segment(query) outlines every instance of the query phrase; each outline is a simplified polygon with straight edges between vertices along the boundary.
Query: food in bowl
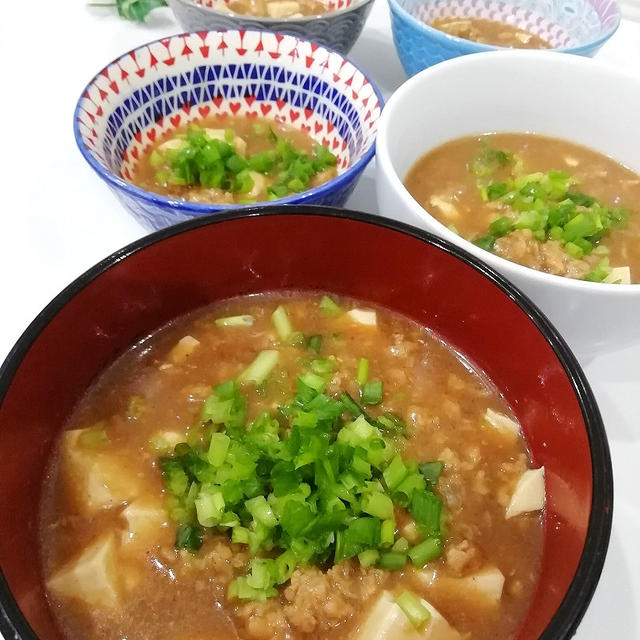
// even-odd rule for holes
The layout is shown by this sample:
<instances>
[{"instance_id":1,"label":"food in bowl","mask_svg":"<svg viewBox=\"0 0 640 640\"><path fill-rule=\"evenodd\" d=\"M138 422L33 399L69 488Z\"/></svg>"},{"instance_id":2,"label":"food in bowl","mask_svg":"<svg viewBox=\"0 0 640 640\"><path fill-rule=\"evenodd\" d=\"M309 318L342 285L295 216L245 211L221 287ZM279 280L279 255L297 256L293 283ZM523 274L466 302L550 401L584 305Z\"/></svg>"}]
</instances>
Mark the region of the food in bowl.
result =
<instances>
[{"instance_id":1,"label":"food in bowl","mask_svg":"<svg viewBox=\"0 0 640 640\"><path fill-rule=\"evenodd\" d=\"M344 297L294 292L234 298L182 316L133 347L97 379L70 417L50 467L41 535L47 587L65 638L141 637L174 640L210 637L263 638L436 639L510 638L524 618L537 582L542 551L542 512L545 496L544 469L536 469L513 411L489 379L431 332L402 315Z\"/></svg>"},{"instance_id":2,"label":"food in bowl","mask_svg":"<svg viewBox=\"0 0 640 640\"><path fill-rule=\"evenodd\" d=\"M230 0L227 6L231 11L242 15L261 16L273 18L298 18L306 16L320 15L327 12L328 9L326 5L318 0Z\"/></svg>"},{"instance_id":3,"label":"food in bowl","mask_svg":"<svg viewBox=\"0 0 640 640\"><path fill-rule=\"evenodd\" d=\"M296 131L295 136L308 136L336 157L334 177L321 183L321 176L315 176L317 182L302 190L298 181L309 178L307 165L295 168L282 203L342 205L352 192L365 167L373 156L377 121L382 109L382 97L372 80L338 53L298 37L269 32L240 29L224 31L197 31L146 44L122 56L100 71L87 86L77 104L74 124L77 143L85 159L135 217L147 228L158 229L216 211L243 205L234 200L256 200L241 193L252 188L247 180L242 180L233 202L217 202L231 199L228 193L216 193L215 202L186 200L183 193L173 197L135 186L132 182L141 159L170 138L190 125L204 122L215 123L225 116L238 123L239 130L265 118ZM330 160L329 154L323 151L323 159Z\"/></svg>"},{"instance_id":4,"label":"food in bowl","mask_svg":"<svg viewBox=\"0 0 640 640\"><path fill-rule=\"evenodd\" d=\"M182 29L188 31L245 29L264 30L277 33L290 35L322 45L343 53L348 53L359 37L375 0L166 0Z\"/></svg>"},{"instance_id":5,"label":"food in bowl","mask_svg":"<svg viewBox=\"0 0 640 640\"><path fill-rule=\"evenodd\" d=\"M430 26L450 35L480 43L503 47L533 49L544 49L553 47L550 43L534 33L514 25L499 21L484 18L464 17L441 17L431 21Z\"/></svg>"},{"instance_id":6,"label":"food in bowl","mask_svg":"<svg viewBox=\"0 0 640 640\"><path fill-rule=\"evenodd\" d=\"M202 203L243 204L286 197L320 185L336 177L337 158L327 146L315 143L309 134L285 124L263 119L250 119L237 116L218 116L173 130L168 136L151 147L140 160L131 176L131 182L140 188L166 196Z\"/></svg>"},{"instance_id":7,"label":"food in bowl","mask_svg":"<svg viewBox=\"0 0 640 640\"><path fill-rule=\"evenodd\" d=\"M602 154L568 141L523 133L501 133L482 136L467 136L448 142L424 155L409 171L405 183L414 198L441 222L466 239L498 256L547 273L595 282L627 284L640 281L640 213L637 209L640 198L640 176Z\"/></svg>"},{"instance_id":8,"label":"food in bowl","mask_svg":"<svg viewBox=\"0 0 640 640\"><path fill-rule=\"evenodd\" d=\"M492 381L520 424L536 468L544 466L545 499L538 583L517 633L520 638L570 637L581 619L597 584L606 554L612 515L612 474L605 430L584 373L551 324L516 288L477 258L415 228L375 216L333 208L271 206L216 214L142 238L96 265L56 297L25 331L0 370L0 512L12 515L0 520L0 631L6 638L62 640L59 621L46 593L40 555L40 515L48 497L42 492L53 449L79 401L100 377L108 364L158 328L201 308L241 295L297 291L318 297L318 292L334 291L337 304L346 311L350 300L359 300L357 308L367 311L389 309L430 330ZM383 380L383 404L390 375L370 359L367 380ZM175 617L163 632L179 634L184 618L171 601ZM180 640L209 640L219 634L207 629ZM145 617L147 593L138 588L138 614ZM402 609L387 606L388 617L402 620ZM286 229L287 250L274 252ZM242 367L255 359L255 351L242 356ZM71 542L77 554L91 541ZM377 417L379 405L368 405L362 409ZM85 441L100 443L100 429ZM208 597L205 613L219 601ZM137 429L132 419L125 428L128 433ZM298 320L288 313L294 333ZM377 596L381 608L389 596ZM436 437L438 423L431 423Z\"/></svg>"},{"instance_id":9,"label":"food in bowl","mask_svg":"<svg viewBox=\"0 0 640 640\"><path fill-rule=\"evenodd\" d=\"M388 0L391 13L391 23L394 42L402 65L408 75L412 76L428 67L448 59L469 54L490 51L496 46L507 48L524 48L536 43L536 49L543 48L575 54L593 56L613 34L620 24L620 10L615 0L594 0L578 3L568 3L564 0L550 0L546 2L524 2L520 0L484 0L480 2L465 0ZM510 42L497 37L512 30L515 37ZM441 20L448 23L450 28L440 29Z\"/></svg>"}]
</instances>

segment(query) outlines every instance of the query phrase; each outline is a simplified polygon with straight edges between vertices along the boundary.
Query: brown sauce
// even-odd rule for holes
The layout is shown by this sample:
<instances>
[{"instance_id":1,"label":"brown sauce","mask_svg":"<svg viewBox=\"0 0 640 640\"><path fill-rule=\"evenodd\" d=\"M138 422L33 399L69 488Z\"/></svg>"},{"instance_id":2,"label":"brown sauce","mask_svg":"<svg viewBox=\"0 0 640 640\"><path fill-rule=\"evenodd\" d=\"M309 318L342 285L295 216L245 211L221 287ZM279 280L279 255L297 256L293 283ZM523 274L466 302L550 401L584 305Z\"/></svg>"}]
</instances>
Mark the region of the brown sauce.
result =
<instances>
[{"instance_id":1,"label":"brown sauce","mask_svg":"<svg viewBox=\"0 0 640 640\"><path fill-rule=\"evenodd\" d=\"M450 35L480 43L509 48L536 49L546 49L551 48L551 44L535 34L506 23L481 18L459 17L439 18L430 23L432 27Z\"/></svg>"},{"instance_id":2,"label":"brown sauce","mask_svg":"<svg viewBox=\"0 0 640 640\"><path fill-rule=\"evenodd\" d=\"M498 200L484 201L469 165L483 143L515 155L520 160L522 173L564 171L577 180L576 189L594 197L604 204L622 208L629 212L626 224L619 228L612 229L599 243L608 257L611 267L630 267L630 282L640 282L640 176L609 158L585 147L565 141L532 134L500 133L487 136L470 136L451 141L427 153L414 165L405 178L405 185L414 198L439 221L452 228L465 239L472 240L486 233L491 222L504 215L510 215L509 208ZM502 257L535 269L572 278L582 279L603 259L603 254L595 252L574 260L553 240L539 241L525 229L513 232L497 241L493 251Z\"/></svg>"},{"instance_id":3,"label":"brown sauce","mask_svg":"<svg viewBox=\"0 0 640 640\"><path fill-rule=\"evenodd\" d=\"M407 589L431 603L462 636L478 640L511 639L525 614L536 582L542 547L542 528L540 511L505 519L505 509L520 475L532 465L524 438L483 424L487 408L513 418L509 407L490 381L428 331L400 315L378 308L376 326L357 324L346 313L328 318L318 312L319 295L292 294L255 296L223 302L180 318L129 351L102 374L70 416L46 481L41 528L43 571L51 587L62 568L97 540L110 540L115 603L86 602L86 595L62 596L52 588L49 599L64 636L70 640L148 639L161 640L299 640L362 639L358 632L383 589L396 593ZM383 401L374 411L392 410L408 421L404 456L423 461L440 459L446 464L436 488L448 513L444 554L421 570L388 571L360 567L355 559L333 567L298 568L276 597L261 603L228 601L225 594L230 580L245 568L248 558L246 546L231 543L224 534L208 536L201 550L194 554L174 549L175 525L163 516L154 527L132 535L125 509L143 500L151 511L163 508L163 483L152 443L159 432L174 432L183 440L200 414L202 403L214 384L236 377L261 349L279 349L280 361L263 388L244 387L251 417L291 400L302 361L309 356L302 348L279 343L270 316L279 303L285 306L294 329L323 336L321 356L335 355L338 365L326 393L347 391L357 398L359 390L354 376L361 356L369 359L371 375L384 381ZM460 588L460 580L488 568L497 568L505 578L501 597L495 602L472 590ZM251 327L217 327L215 318L248 313L256 319ZM95 442L77 431L97 424L106 431L107 440ZM176 350L176 343L188 335L199 342L188 355ZM360 305L343 298L339 303L344 310ZM91 482L91 472L102 472L102 482Z\"/></svg>"},{"instance_id":4,"label":"brown sauce","mask_svg":"<svg viewBox=\"0 0 640 640\"><path fill-rule=\"evenodd\" d=\"M235 13L260 17L267 17L279 19L288 18L298 18L306 16L320 15L327 12L327 6L318 0L231 0L228 5L228 8Z\"/></svg>"},{"instance_id":5,"label":"brown sauce","mask_svg":"<svg viewBox=\"0 0 640 640\"><path fill-rule=\"evenodd\" d=\"M296 151L312 155L315 143L311 136L303 131L288 125L264 118L251 118L225 115L205 118L171 131L170 135L152 145L136 165L131 181L140 188L172 198L207 204L239 204L270 200L268 188L276 183L278 179L277 173L251 173L254 184L249 192L240 192L198 185L183 185L170 183L161 178L161 174L166 174L165 167L155 167L152 159L153 153L164 153L167 146L178 145L181 139L194 124L205 131L210 137L222 139L232 145L237 154L245 158L260 152L274 150L276 144L269 134L271 130L277 137L290 143ZM307 188L316 187L334 178L337 174L335 167L329 167L313 176ZM228 131L232 131L234 136L228 140L223 135ZM293 195L293 190L284 195Z\"/></svg>"}]
</instances>

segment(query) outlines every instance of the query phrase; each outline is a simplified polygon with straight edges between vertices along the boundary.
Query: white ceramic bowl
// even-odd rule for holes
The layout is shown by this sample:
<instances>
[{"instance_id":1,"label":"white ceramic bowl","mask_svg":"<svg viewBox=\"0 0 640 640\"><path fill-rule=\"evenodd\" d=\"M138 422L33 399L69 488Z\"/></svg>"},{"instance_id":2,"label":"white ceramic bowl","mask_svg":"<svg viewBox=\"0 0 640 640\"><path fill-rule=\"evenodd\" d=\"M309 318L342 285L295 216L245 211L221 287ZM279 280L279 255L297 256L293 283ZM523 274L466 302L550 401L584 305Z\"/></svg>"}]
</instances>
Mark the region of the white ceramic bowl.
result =
<instances>
[{"instance_id":1,"label":"white ceramic bowl","mask_svg":"<svg viewBox=\"0 0 640 640\"><path fill-rule=\"evenodd\" d=\"M379 123L376 153L378 202L381 213L426 229L462 247L500 271L533 299L556 325L583 363L607 351L617 350L640 340L640 285L611 285L579 281L536 271L501 258L479 248L450 231L427 212L406 190L402 183L413 164L425 153L448 141L462 136L492 132L530 132L565 139L594 149L640 173L640 79L592 60L570 55L538 51L499 51L460 57L430 67L407 81L389 100Z\"/></svg>"}]
</instances>

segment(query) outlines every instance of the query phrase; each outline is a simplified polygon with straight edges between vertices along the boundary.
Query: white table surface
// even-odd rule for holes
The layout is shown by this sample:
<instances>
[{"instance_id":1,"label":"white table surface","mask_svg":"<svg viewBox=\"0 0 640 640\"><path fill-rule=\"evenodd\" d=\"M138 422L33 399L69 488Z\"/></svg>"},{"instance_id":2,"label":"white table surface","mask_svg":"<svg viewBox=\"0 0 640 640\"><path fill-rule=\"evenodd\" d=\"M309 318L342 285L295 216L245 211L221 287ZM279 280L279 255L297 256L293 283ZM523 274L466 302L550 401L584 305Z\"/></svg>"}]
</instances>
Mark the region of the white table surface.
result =
<instances>
[{"instance_id":1,"label":"white table surface","mask_svg":"<svg viewBox=\"0 0 640 640\"><path fill-rule=\"evenodd\" d=\"M155 11L144 26L119 19L111 9L85 6L84 0L15 0L2 3L0 15L0 217L0 361L4 357L30 321L69 282L106 255L147 233L121 206L80 156L72 134L72 115L77 97L88 80L108 61L142 43L181 31L167 8ZM608 433L615 476L615 501L612 537L602 579L575 638L579 640L640 640L640 496L638 478L640 454L640 344L623 352L613 353L590 363L585 370L598 400ZM377 0L364 31L349 57L374 77L386 98L406 79L392 44L388 11L384 0ZM596 57L640 75L640 23L624 20L619 30ZM377 212L374 183L375 167L371 162L348 204L351 208Z\"/></svg>"}]
</instances>

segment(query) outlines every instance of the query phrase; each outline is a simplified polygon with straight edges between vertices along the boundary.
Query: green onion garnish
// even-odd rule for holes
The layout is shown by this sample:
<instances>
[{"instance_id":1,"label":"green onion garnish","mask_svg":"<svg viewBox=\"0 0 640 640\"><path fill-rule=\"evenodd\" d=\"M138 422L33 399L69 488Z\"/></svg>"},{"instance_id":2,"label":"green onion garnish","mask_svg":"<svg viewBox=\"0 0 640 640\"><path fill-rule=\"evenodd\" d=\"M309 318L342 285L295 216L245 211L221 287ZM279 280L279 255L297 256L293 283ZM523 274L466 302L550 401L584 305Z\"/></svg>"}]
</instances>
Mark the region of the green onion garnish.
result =
<instances>
[{"instance_id":1,"label":"green onion garnish","mask_svg":"<svg viewBox=\"0 0 640 640\"><path fill-rule=\"evenodd\" d=\"M321 299L319 306L320 310L326 315L338 315L342 313L342 309L338 305L331 297L325 295Z\"/></svg>"},{"instance_id":2,"label":"green onion garnish","mask_svg":"<svg viewBox=\"0 0 640 640\"><path fill-rule=\"evenodd\" d=\"M272 313L272 320L279 338L283 341L286 341L291 335L293 331L290 321L285 308L281 305Z\"/></svg>"},{"instance_id":3,"label":"green onion garnish","mask_svg":"<svg viewBox=\"0 0 640 640\"><path fill-rule=\"evenodd\" d=\"M193 124L178 145L166 147L164 142L149 155L149 163L156 173L156 182L163 187L175 185L213 188L240 194L250 192L255 186L250 171L277 178L275 182L267 188L267 198L274 199L309 189L313 177L324 170L336 166L337 160L327 147L316 145L311 155L297 150L287 141L277 137L270 129L268 139L273 147L246 158L237 152L235 144L237 138L233 129L226 129L221 139L210 137L206 131Z\"/></svg>"},{"instance_id":4,"label":"green onion garnish","mask_svg":"<svg viewBox=\"0 0 640 640\"><path fill-rule=\"evenodd\" d=\"M431 537L426 539L408 551L409 557L416 568L422 568L430 561L440 556L442 552L442 542L440 537Z\"/></svg>"},{"instance_id":5,"label":"green onion garnish","mask_svg":"<svg viewBox=\"0 0 640 640\"><path fill-rule=\"evenodd\" d=\"M522 163L506 152L493 149L485 144L470 165L471 172L476 176L479 193L483 199L500 202L507 210L507 214L496 219L489 225L488 234L473 238L472 242L481 248L489 251L493 250L498 239L520 229L529 229L538 241L553 240L561 244L567 254L576 259L580 259L601 247L598 243L613 229L625 225L629 213L622 209L605 205L592 196L573 190L577 181L564 171L537 172L530 174L521 173ZM610 272L610 267L602 264L585 276L585 280L602 281ZM499 179L494 180L495 173L499 173Z\"/></svg>"},{"instance_id":6,"label":"green onion garnish","mask_svg":"<svg viewBox=\"0 0 640 640\"><path fill-rule=\"evenodd\" d=\"M441 526L442 500L432 491L440 469L439 463L418 464L415 460L403 460L399 452L402 430L386 429L385 421L392 425L403 420L389 412L376 418L366 415L348 394L327 395L326 389L337 362L333 356L306 361L307 367L297 378L297 394L274 414L263 412L247 424L247 403L238 382L262 383L279 360L278 350L262 351L236 381L230 380L216 385L201 407L200 424L191 428L188 441L177 444L173 452L160 458L170 517L177 523L176 546L196 553L209 530L227 534L233 543L245 545L251 557L247 574L233 579L226 594L233 599L263 600L277 595L277 587L287 582L298 565L337 563L357 557L361 565L393 570L405 568L408 558L418 567L441 554ZM408 508L415 546L396 534L395 509Z\"/></svg>"},{"instance_id":7,"label":"green onion garnish","mask_svg":"<svg viewBox=\"0 0 640 640\"><path fill-rule=\"evenodd\" d=\"M377 564L380 568L392 570L401 570L406 566L407 554L403 552L395 551L382 553Z\"/></svg>"},{"instance_id":8,"label":"green onion garnish","mask_svg":"<svg viewBox=\"0 0 640 640\"><path fill-rule=\"evenodd\" d=\"M308 348L318 353L321 351L322 343L323 339L321 335L310 335L307 341Z\"/></svg>"},{"instance_id":9,"label":"green onion garnish","mask_svg":"<svg viewBox=\"0 0 640 640\"><path fill-rule=\"evenodd\" d=\"M250 315L239 315L237 316L231 316L219 318L215 320L215 324L219 327L248 327L253 325L254 321L254 317Z\"/></svg>"},{"instance_id":10,"label":"green onion garnish","mask_svg":"<svg viewBox=\"0 0 640 640\"><path fill-rule=\"evenodd\" d=\"M409 620L413 627L417 629L423 628L429 621L431 616L429 611L415 595L410 592L405 590L399 595L395 599L396 604L400 607Z\"/></svg>"},{"instance_id":11,"label":"green onion garnish","mask_svg":"<svg viewBox=\"0 0 640 640\"><path fill-rule=\"evenodd\" d=\"M257 355L256 359L236 378L240 382L253 382L257 384L261 384L278 362L279 358L279 353L275 350L264 350Z\"/></svg>"},{"instance_id":12,"label":"green onion garnish","mask_svg":"<svg viewBox=\"0 0 640 640\"><path fill-rule=\"evenodd\" d=\"M364 404L373 405L379 404L382 400L383 392L383 383L379 380L373 380L365 383L362 388L362 400Z\"/></svg>"},{"instance_id":13,"label":"green onion garnish","mask_svg":"<svg viewBox=\"0 0 640 640\"><path fill-rule=\"evenodd\" d=\"M369 369L369 363L368 359L364 358L360 358L358 363L357 376L357 381L360 386L364 386L367 381L368 377Z\"/></svg>"}]
</instances>

